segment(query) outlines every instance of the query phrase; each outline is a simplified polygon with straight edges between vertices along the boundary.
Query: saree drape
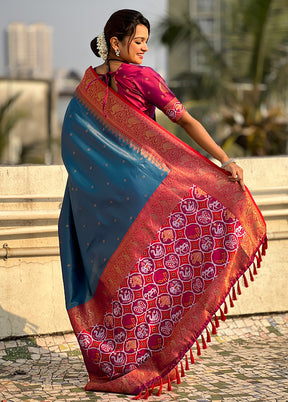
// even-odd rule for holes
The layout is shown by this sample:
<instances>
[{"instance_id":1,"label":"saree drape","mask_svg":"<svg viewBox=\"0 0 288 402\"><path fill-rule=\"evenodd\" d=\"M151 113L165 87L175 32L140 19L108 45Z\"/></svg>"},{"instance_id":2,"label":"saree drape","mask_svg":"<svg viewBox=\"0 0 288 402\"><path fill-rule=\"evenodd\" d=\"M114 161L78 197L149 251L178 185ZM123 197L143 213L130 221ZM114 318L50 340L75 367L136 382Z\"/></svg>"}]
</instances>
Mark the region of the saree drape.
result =
<instances>
[{"instance_id":1,"label":"saree drape","mask_svg":"<svg viewBox=\"0 0 288 402\"><path fill-rule=\"evenodd\" d=\"M249 268L252 276L251 264L259 264L267 246L265 222L248 190L244 193L238 184L229 181L227 173L205 158L121 98L101 81L92 68L88 68L68 107L64 121L62 139L62 157L68 171L68 180L59 222L60 249L67 310L81 349L90 379L85 389L138 395L150 387L169 381L169 372L179 380L177 365L184 355L195 344L200 354L199 336L206 348L203 331L215 333L215 315L219 311L222 317L227 307L226 298L235 299L235 285Z\"/></svg>"}]
</instances>

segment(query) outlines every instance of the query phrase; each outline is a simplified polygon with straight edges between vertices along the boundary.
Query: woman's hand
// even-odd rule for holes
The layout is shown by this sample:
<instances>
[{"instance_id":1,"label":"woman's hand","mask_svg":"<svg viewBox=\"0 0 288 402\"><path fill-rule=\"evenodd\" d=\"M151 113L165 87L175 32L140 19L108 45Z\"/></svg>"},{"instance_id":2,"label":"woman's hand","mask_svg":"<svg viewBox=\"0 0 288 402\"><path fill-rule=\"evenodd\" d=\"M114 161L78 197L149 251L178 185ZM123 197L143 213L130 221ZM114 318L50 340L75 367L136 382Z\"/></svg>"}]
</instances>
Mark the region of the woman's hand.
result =
<instances>
[{"instance_id":1,"label":"woman's hand","mask_svg":"<svg viewBox=\"0 0 288 402\"><path fill-rule=\"evenodd\" d=\"M199 121L195 119L186 111L184 114L177 122L198 145L199 145L214 158L221 162L223 165L223 169L231 173L231 177L230 175L229 178L232 182L238 181L243 191L245 191L245 187L243 179L243 170L236 163L232 162L223 150L215 142Z\"/></svg>"},{"instance_id":2,"label":"woman's hand","mask_svg":"<svg viewBox=\"0 0 288 402\"><path fill-rule=\"evenodd\" d=\"M229 177L230 181L235 182L239 182L239 184L243 191L245 191L245 186L243 178L243 169L234 162L232 162L228 164L222 169L232 174Z\"/></svg>"}]
</instances>

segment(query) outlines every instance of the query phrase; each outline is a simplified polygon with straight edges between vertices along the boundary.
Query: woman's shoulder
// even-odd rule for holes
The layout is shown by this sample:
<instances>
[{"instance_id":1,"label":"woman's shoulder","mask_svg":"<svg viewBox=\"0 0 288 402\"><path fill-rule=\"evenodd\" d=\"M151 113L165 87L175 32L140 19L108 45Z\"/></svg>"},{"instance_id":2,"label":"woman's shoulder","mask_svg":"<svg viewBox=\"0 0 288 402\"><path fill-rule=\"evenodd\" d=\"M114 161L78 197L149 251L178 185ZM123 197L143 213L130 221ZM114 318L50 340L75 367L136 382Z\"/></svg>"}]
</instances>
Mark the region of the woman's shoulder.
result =
<instances>
[{"instance_id":1,"label":"woman's shoulder","mask_svg":"<svg viewBox=\"0 0 288 402\"><path fill-rule=\"evenodd\" d=\"M160 77L160 75L152 68L148 66L137 65L133 64L129 64L123 63L119 68L117 71L122 74L127 76L135 76L139 79L140 77L144 78L149 77Z\"/></svg>"}]
</instances>

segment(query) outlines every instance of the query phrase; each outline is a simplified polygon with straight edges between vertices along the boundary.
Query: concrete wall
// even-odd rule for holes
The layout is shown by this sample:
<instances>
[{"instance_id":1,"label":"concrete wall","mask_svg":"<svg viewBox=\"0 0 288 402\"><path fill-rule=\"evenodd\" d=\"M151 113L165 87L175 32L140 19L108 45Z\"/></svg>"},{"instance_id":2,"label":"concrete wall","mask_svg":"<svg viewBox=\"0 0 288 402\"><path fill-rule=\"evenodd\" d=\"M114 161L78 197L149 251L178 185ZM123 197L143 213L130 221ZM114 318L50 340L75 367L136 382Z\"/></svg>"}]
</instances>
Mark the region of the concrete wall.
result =
<instances>
[{"instance_id":1,"label":"concrete wall","mask_svg":"<svg viewBox=\"0 0 288 402\"><path fill-rule=\"evenodd\" d=\"M66 181L66 172L64 166L20 166L18 167L0 167L0 257L0 322L0 339L5 337L58 332L71 330L65 307L60 263L58 254L57 219ZM246 183L252 192L265 217L268 227L269 249L253 285L246 289L242 286L242 294L229 313L234 315L288 311L287 285L288 273L288 157L244 159L238 162L244 167ZM9 257L6 261L2 259L7 250L1 247L6 243L11 250L33 250L45 256Z\"/></svg>"},{"instance_id":2,"label":"concrete wall","mask_svg":"<svg viewBox=\"0 0 288 402\"><path fill-rule=\"evenodd\" d=\"M241 287L243 293L235 304L235 308L231 309L230 313L234 315L288 311L288 298L287 294L288 272L288 169L288 157L268 157L264 158L247 158L237 161L244 168L245 180L246 184L252 193L265 219L267 225L268 241L268 249L254 282L249 288Z\"/></svg>"},{"instance_id":3,"label":"concrete wall","mask_svg":"<svg viewBox=\"0 0 288 402\"><path fill-rule=\"evenodd\" d=\"M0 167L0 250L5 242L12 250L16 248L35 249L47 248L51 250L58 249L57 226L57 221L66 180L66 173L63 166L20 166L18 167ZM30 334L39 334L71 330L70 324L65 309L61 270L57 251L56 255L39 257L9 258L5 261L0 258L0 338ZM46 219L42 215L47 215Z\"/></svg>"}]
</instances>

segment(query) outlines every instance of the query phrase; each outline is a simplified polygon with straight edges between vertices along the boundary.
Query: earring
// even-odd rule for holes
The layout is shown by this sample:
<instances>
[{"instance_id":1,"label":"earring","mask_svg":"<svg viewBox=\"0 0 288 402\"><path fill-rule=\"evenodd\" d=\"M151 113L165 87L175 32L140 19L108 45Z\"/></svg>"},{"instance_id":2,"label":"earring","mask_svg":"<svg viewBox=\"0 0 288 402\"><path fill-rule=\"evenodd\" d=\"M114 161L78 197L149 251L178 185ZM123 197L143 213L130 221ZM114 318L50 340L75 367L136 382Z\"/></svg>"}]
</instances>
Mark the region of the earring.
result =
<instances>
[{"instance_id":1,"label":"earring","mask_svg":"<svg viewBox=\"0 0 288 402\"><path fill-rule=\"evenodd\" d=\"M118 58L120 55L120 50L118 49L114 51L116 52L115 53Z\"/></svg>"}]
</instances>

